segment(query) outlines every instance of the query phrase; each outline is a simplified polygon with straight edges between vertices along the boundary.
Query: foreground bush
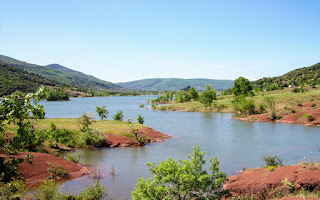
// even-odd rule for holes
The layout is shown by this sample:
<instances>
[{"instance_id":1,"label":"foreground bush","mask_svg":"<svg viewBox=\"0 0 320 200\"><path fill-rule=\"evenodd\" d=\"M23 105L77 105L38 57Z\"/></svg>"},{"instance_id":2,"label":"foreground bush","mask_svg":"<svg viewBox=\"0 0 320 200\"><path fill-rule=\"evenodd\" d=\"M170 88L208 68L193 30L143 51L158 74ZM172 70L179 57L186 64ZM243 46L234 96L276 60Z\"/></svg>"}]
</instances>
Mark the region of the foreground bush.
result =
<instances>
[{"instance_id":1,"label":"foreground bush","mask_svg":"<svg viewBox=\"0 0 320 200\"><path fill-rule=\"evenodd\" d=\"M132 199L184 199L217 199L221 197L222 193L222 185L225 180L226 176L223 172L219 170L219 163L216 157L209 160L210 164L210 173L204 170L203 171L203 166L206 162L203 158L205 152L200 152L200 148L198 146L193 149L193 156L188 155L189 160L180 160L177 162L171 158L165 161L162 161L158 166L154 163L147 163L149 171L154 177L145 179L143 178L138 179L138 182L131 194Z\"/></svg>"}]
</instances>

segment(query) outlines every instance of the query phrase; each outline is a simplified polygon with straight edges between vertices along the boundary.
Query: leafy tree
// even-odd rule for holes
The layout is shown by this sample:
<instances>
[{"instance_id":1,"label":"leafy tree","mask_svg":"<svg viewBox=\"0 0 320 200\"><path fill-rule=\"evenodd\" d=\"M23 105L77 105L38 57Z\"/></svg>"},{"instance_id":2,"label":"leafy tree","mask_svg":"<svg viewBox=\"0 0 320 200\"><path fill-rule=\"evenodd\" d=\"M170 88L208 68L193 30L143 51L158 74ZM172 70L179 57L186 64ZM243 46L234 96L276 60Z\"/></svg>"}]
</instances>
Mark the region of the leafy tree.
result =
<instances>
[{"instance_id":1,"label":"leafy tree","mask_svg":"<svg viewBox=\"0 0 320 200\"><path fill-rule=\"evenodd\" d=\"M109 113L107 109L106 110L105 106L100 107L96 106L96 111L101 119L102 121L103 119L108 117L108 113Z\"/></svg>"},{"instance_id":2,"label":"leafy tree","mask_svg":"<svg viewBox=\"0 0 320 200\"><path fill-rule=\"evenodd\" d=\"M205 108L211 107L211 105L213 102L213 100L216 100L216 91L214 90L212 90L212 86L207 84L206 87L206 91L200 93L200 94L198 98L200 103L204 104Z\"/></svg>"},{"instance_id":3,"label":"leafy tree","mask_svg":"<svg viewBox=\"0 0 320 200\"><path fill-rule=\"evenodd\" d=\"M119 121L123 121L123 113L121 110L117 112L113 117L114 120Z\"/></svg>"},{"instance_id":4,"label":"leafy tree","mask_svg":"<svg viewBox=\"0 0 320 200\"><path fill-rule=\"evenodd\" d=\"M191 87L188 92L188 95L190 99L192 99L197 100L198 98L198 93L195 89L194 87Z\"/></svg>"},{"instance_id":5,"label":"leafy tree","mask_svg":"<svg viewBox=\"0 0 320 200\"><path fill-rule=\"evenodd\" d=\"M45 93L45 99L48 101L68 101L69 99L69 95L63 90L59 88L60 89L54 90L47 90Z\"/></svg>"},{"instance_id":6,"label":"leafy tree","mask_svg":"<svg viewBox=\"0 0 320 200\"><path fill-rule=\"evenodd\" d=\"M139 114L137 120L139 124L143 124L144 122L144 118L140 115Z\"/></svg>"},{"instance_id":7,"label":"leafy tree","mask_svg":"<svg viewBox=\"0 0 320 200\"><path fill-rule=\"evenodd\" d=\"M89 130L89 125L92 124L92 120L86 113L82 113L84 114L78 119L78 125L81 131L84 132L88 130Z\"/></svg>"},{"instance_id":8,"label":"leafy tree","mask_svg":"<svg viewBox=\"0 0 320 200\"><path fill-rule=\"evenodd\" d=\"M235 96L243 95L244 96L252 96L253 94L252 87L248 79L247 79L243 77L240 77L234 81L234 87L232 88L232 92L233 92Z\"/></svg>"},{"instance_id":9,"label":"leafy tree","mask_svg":"<svg viewBox=\"0 0 320 200\"><path fill-rule=\"evenodd\" d=\"M177 103L183 103L184 101L183 93L179 91L177 93L176 91L175 99Z\"/></svg>"},{"instance_id":10,"label":"leafy tree","mask_svg":"<svg viewBox=\"0 0 320 200\"><path fill-rule=\"evenodd\" d=\"M149 171L154 177L145 179L143 178L138 179L137 184L131 194L132 200L139 199L171 199L218 199L222 194L222 185L225 180L226 176L219 168L219 163L216 157L209 160L210 164L210 172L203 170L203 166L206 162L203 158L205 153L200 151L199 146L193 148L193 156L188 155L189 160L179 160L178 162L171 158L165 161L162 161L158 166L154 163L147 163Z\"/></svg>"},{"instance_id":11,"label":"leafy tree","mask_svg":"<svg viewBox=\"0 0 320 200\"><path fill-rule=\"evenodd\" d=\"M32 114L33 119L40 119L44 118L43 106L37 104L44 98L44 87L40 87L36 93L30 93L26 95L19 92L12 93L8 98L2 98L0 105L0 151L10 154L13 154L21 150L30 151L34 151L41 144L42 140L36 136L35 131L32 125L29 114ZM31 154L27 154L24 158L20 158L16 159L14 156L10 155L6 157L0 156L0 182L8 182L14 178L18 178L18 164L24 161L29 161L27 160L33 156ZM9 138L7 130L7 125L11 124L17 125L17 133L13 136L13 140Z\"/></svg>"},{"instance_id":12,"label":"leafy tree","mask_svg":"<svg viewBox=\"0 0 320 200\"><path fill-rule=\"evenodd\" d=\"M241 115L248 115L248 114L250 115L255 113L255 104L253 99L247 99L244 97L242 98L237 101L233 102L234 109L239 112L240 112Z\"/></svg>"}]
</instances>

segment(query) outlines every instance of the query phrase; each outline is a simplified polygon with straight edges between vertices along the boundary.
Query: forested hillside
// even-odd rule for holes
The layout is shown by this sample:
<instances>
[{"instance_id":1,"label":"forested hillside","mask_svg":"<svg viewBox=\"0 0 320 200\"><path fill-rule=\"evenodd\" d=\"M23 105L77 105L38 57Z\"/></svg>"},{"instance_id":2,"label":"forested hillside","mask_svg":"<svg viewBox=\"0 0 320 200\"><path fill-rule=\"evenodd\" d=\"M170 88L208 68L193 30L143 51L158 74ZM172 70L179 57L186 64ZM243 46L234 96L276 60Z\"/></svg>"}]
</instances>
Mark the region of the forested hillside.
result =
<instances>
[{"instance_id":1,"label":"forested hillside","mask_svg":"<svg viewBox=\"0 0 320 200\"><path fill-rule=\"evenodd\" d=\"M56 82L49 80L46 79L38 75L30 73L17 67L15 67L7 65L1 61L0 62L0 96L8 95L16 91L17 90L23 92L35 92L41 85L48 86L56 86L57 84Z\"/></svg>"},{"instance_id":2,"label":"forested hillside","mask_svg":"<svg viewBox=\"0 0 320 200\"><path fill-rule=\"evenodd\" d=\"M307 67L299 68L289 72L281 76L269 78L270 77L265 77L256 81L252 82L253 86L253 87L268 90L268 91L277 89L281 89L284 87L288 87L289 85L296 86L300 86L303 84L308 84L312 85L319 84L320 82L320 63Z\"/></svg>"},{"instance_id":3,"label":"forested hillside","mask_svg":"<svg viewBox=\"0 0 320 200\"><path fill-rule=\"evenodd\" d=\"M20 61L6 56L0 55L0 60L7 64L11 66L18 67L27 71L41 76L50 80L61 82L66 84L71 85L78 87L87 88L102 91L116 91L121 90L121 87L115 84L105 81L103 81L92 76L81 73L56 64L47 66L41 66Z\"/></svg>"},{"instance_id":4,"label":"forested hillside","mask_svg":"<svg viewBox=\"0 0 320 200\"><path fill-rule=\"evenodd\" d=\"M189 85L193 87L197 90L204 90L206 84L212 85L213 89L218 90L222 90L230 88L234 85L232 80L226 80L204 79L191 79L169 78L156 78L154 79L146 79L129 82L118 83L118 86L119 85L125 88L140 90L151 91L176 91L181 89L184 88Z\"/></svg>"}]
</instances>

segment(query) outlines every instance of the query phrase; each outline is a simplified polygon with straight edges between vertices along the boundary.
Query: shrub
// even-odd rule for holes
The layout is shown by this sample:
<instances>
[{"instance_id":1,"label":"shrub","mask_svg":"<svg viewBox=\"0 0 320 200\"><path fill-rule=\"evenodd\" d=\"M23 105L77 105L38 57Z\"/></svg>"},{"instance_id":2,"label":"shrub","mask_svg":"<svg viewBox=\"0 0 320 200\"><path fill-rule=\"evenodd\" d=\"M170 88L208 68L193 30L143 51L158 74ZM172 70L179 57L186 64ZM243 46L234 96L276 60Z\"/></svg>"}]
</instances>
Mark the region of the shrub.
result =
<instances>
[{"instance_id":1,"label":"shrub","mask_svg":"<svg viewBox=\"0 0 320 200\"><path fill-rule=\"evenodd\" d=\"M219 199L222 194L222 185L225 180L226 176L223 172L219 170L219 163L216 158L210 159L210 173L204 170L203 171L203 166L206 162L203 158L205 153L200 151L198 146L193 149L193 156L188 155L189 160L180 160L177 162L171 158L165 161L162 161L158 166L154 162L145 164L149 167L149 172L154 176L146 179L142 178L139 178L136 186L131 193L132 200L139 199Z\"/></svg>"},{"instance_id":2,"label":"shrub","mask_svg":"<svg viewBox=\"0 0 320 200\"><path fill-rule=\"evenodd\" d=\"M78 164L82 156L79 151L75 151L67 153L64 157L65 159L71 162L77 163Z\"/></svg>"},{"instance_id":3,"label":"shrub","mask_svg":"<svg viewBox=\"0 0 320 200\"><path fill-rule=\"evenodd\" d=\"M84 141L85 145L90 145L98 147L103 145L103 144L105 140L104 135L100 132L96 130L90 129L87 130L87 131L82 134L82 137Z\"/></svg>"},{"instance_id":4,"label":"shrub","mask_svg":"<svg viewBox=\"0 0 320 200\"><path fill-rule=\"evenodd\" d=\"M152 104L152 109L155 110L156 108L156 106L153 102Z\"/></svg>"},{"instance_id":5,"label":"shrub","mask_svg":"<svg viewBox=\"0 0 320 200\"><path fill-rule=\"evenodd\" d=\"M311 122L315 120L315 118L311 115L307 115L308 122Z\"/></svg>"},{"instance_id":6,"label":"shrub","mask_svg":"<svg viewBox=\"0 0 320 200\"><path fill-rule=\"evenodd\" d=\"M80 193L79 198L85 200L99 200L103 199L106 195L104 191L106 189L102 186L96 181L94 185L92 186L86 186L85 190Z\"/></svg>"},{"instance_id":7,"label":"shrub","mask_svg":"<svg viewBox=\"0 0 320 200\"><path fill-rule=\"evenodd\" d=\"M100 107L96 106L96 111L101 119L102 121L103 119L108 117L108 113L109 113L107 109L106 110L105 106Z\"/></svg>"},{"instance_id":8,"label":"shrub","mask_svg":"<svg viewBox=\"0 0 320 200\"><path fill-rule=\"evenodd\" d=\"M266 104L262 103L258 105L258 109L260 113L265 113L267 108Z\"/></svg>"},{"instance_id":9,"label":"shrub","mask_svg":"<svg viewBox=\"0 0 320 200\"><path fill-rule=\"evenodd\" d=\"M86 113L82 113L84 114L78 119L78 125L81 131L84 132L88 129L89 129L89 125L93 124L92 123L92 118L90 118Z\"/></svg>"},{"instance_id":10,"label":"shrub","mask_svg":"<svg viewBox=\"0 0 320 200\"><path fill-rule=\"evenodd\" d=\"M136 139L142 146L145 145L146 137L146 135L144 134L140 134L140 136L138 136L138 129L135 129L133 125L129 125L129 130L130 128L131 133L134 137L134 139Z\"/></svg>"},{"instance_id":11,"label":"shrub","mask_svg":"<svg viewBox=\"0 0 320 200\"><path fill-rule=\"evenodd\" d=\"M239 101L234 101L233 105L235 110L239 112L240 112L241 115L248 115L248 114L250 115L255 113L255 105L253 99L246 99L244 98Z\"/></svg>"},{"instance_id":12,"label":"shrub","mask_svg":"<svg viewBox=\"0 0 320 200\"><path fill-rule=\"evenodd\" d=\"M74 147L77 145L74 137L74 133L72 131L64 129L57 129L55 124L53 123L51 123L50 126L50 130L49 130L45 132L46 138L56 142L56 147L58 143L63 144L65 144L70 147Z\"/></svg>"},{"instance_id":13,"label":"shrub","mask_svg":"<svg viewBox=\"0 0 320 200\"><path fill-rule=\"evenodd\" d=\"M140 115L139 114L137 120L139 124L143 124L144 122L144 118Z\"/></svg>"},{"instance_id":14,"label":"shrub","mask_svg":"<svg viewBox=\"0 0 320 200\"><path fill-rule=\"evenodd\" d=\"M59 198L60 194L59 187L58 185L55 185L54 181L50 180L49 181L45 181L41 186L42 187L37 188L33 193L34 199L39 200L44 200L55 199Z\"/></svg>"},{"instance_id":15,"label":"shrub","mask_svg":"<svg viewBox=\"0 0 320 200\"><path fill-rule=\"evenodd\" d=\"M140 108L144 108L144 104L140 104L139 106Z\"/></svg>"},{"instance_id":16,"label":"shrub","mask_svg":"<svg viewBox=\"0 0 320 200\"><path fill-rule=\"evenodd\" d=\"M166 106L162 105L159 107L159 110L164 111L166 111Z\"/></svg>"},{"instance_id":17,"label":"shrub","mask_svg":"<svg viewBox=\"0 0 320 200\"><path fill-rule=\"evenodd\" d=\"M65 91L61 89L56 89L58 90L47 90L45 93L45 99L48 101L67 101L69 100L69 96Z\"/></svg>"},{"instance_id":18,"label":"shrub","mask_svg":"<svg viewBox=\"0 0 320 200\"><path fill-rule=\"evenodd\" d=\"M113 117L114 120L119 121L123 121L123 113L121 110L117 112Z\"/></svg>"},{"instance_id":19,"label":"shrub","mask_svg":"<svg viewBox=\"0 0 320 200\"><path fill-rule=\"evenodd\" d=\"M265 162L266 166L266 167L273 166L277 167L278 166L283 166L283 160L276 155L272 155L271 154L267 155L263 157L263 161Z\"/></svg>"},{"instance_id":20,"label":"shrub","mask_svg":"<svg viewBox=\"0 0 320 200\"><path fill-rule=\"evenodd\" d=\"M50 175L50 178L56 180L60 180L67 177L68 175L68 173L62 166L58 165L57 166L53 165L50 163L48 163L50 166L47 170Z\"/></svg>"},{"instance_id":21,"label":"shrub","mask_svg":"<svg viewBox=\"0 0 320 200\"><path fill-rule=\"evenodd\" d=\"M24 199L25 195L28 193L28 189L25 184L22 180L16 180L6 184L0 182L0 199L11 199Z\"/></svg>"}]
</instances>

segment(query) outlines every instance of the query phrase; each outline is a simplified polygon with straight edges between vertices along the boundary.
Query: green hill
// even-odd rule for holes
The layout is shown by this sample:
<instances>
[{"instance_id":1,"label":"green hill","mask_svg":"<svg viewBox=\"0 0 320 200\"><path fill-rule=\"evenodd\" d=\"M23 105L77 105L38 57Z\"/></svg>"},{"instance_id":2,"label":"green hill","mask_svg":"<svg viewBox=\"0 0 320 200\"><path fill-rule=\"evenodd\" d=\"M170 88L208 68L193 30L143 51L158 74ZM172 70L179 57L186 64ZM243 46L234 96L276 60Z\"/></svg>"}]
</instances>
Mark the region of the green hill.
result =
<instances>
[{"instance_id":1,"label":"green hill","mask_svg":"<svg viewBox=\"0 0 320 200\"><path fill-rule=\"evenodd\" d=\"M206 84L209 84L213 86L213 89L218 90L222 90L227 89L233 87L233 80L226 80L204 79L190 79L170 78L157 78L153 79L146 79L128 82L118 83L120 86L125 88L138 90L151 91L165 91L163 90L172 91L176 91L181 89L184 88L189 85L197 90L204 90Z\"/></svg>"},{"instance_id":2,"label":"green hill","mask_svg":"<svg viewBox=\"0 0 320 200\"><path fill-rule=\"evenodd\" d=\"M16 91L17 90L23 92L33 92L37 90L41 85L43 85L47 87L55 87L59 85L59 84L53 81L49 80L46 79L38 75L30 73L17 67L10 66L0 61L0 96L8 95Z\"/></svg>"},{"instance_id":3,"label":"green hill","mask_svg":"<svg viewBox=\"0 0 320 200\"><path fill-rule=\"evenodd\" d=\"M275 77L269 78L271 77L265 77L256 81L252 82L253 87L255 88L259 88L262 90L266 89L268 91L272 90L281 89L284 87L288 87L289 85L296 86L300 86L304 84L309 84L313 85L318 84L320 83L320 63L307 67L299 68L291 71L281 76Z\"/></svg>"},{"instance_id":4,"label":"green hill","mask_svg":"<svg viewBox=\"0 0 320 200\"><path fill-rule=\"evenodd\" d=\"M73 70L67 68L56 64L45 66L41 66L20 61L6 56L0 55L0 60L7 64L11 66L18 67L31 73L36 74L53 81L56 81L82 88L87 88L102 91L117 91L121 90L121 87L117 85L110 82L104 81L89 75L84 74L80 72Z\"/></svg>"}]
</instances>

